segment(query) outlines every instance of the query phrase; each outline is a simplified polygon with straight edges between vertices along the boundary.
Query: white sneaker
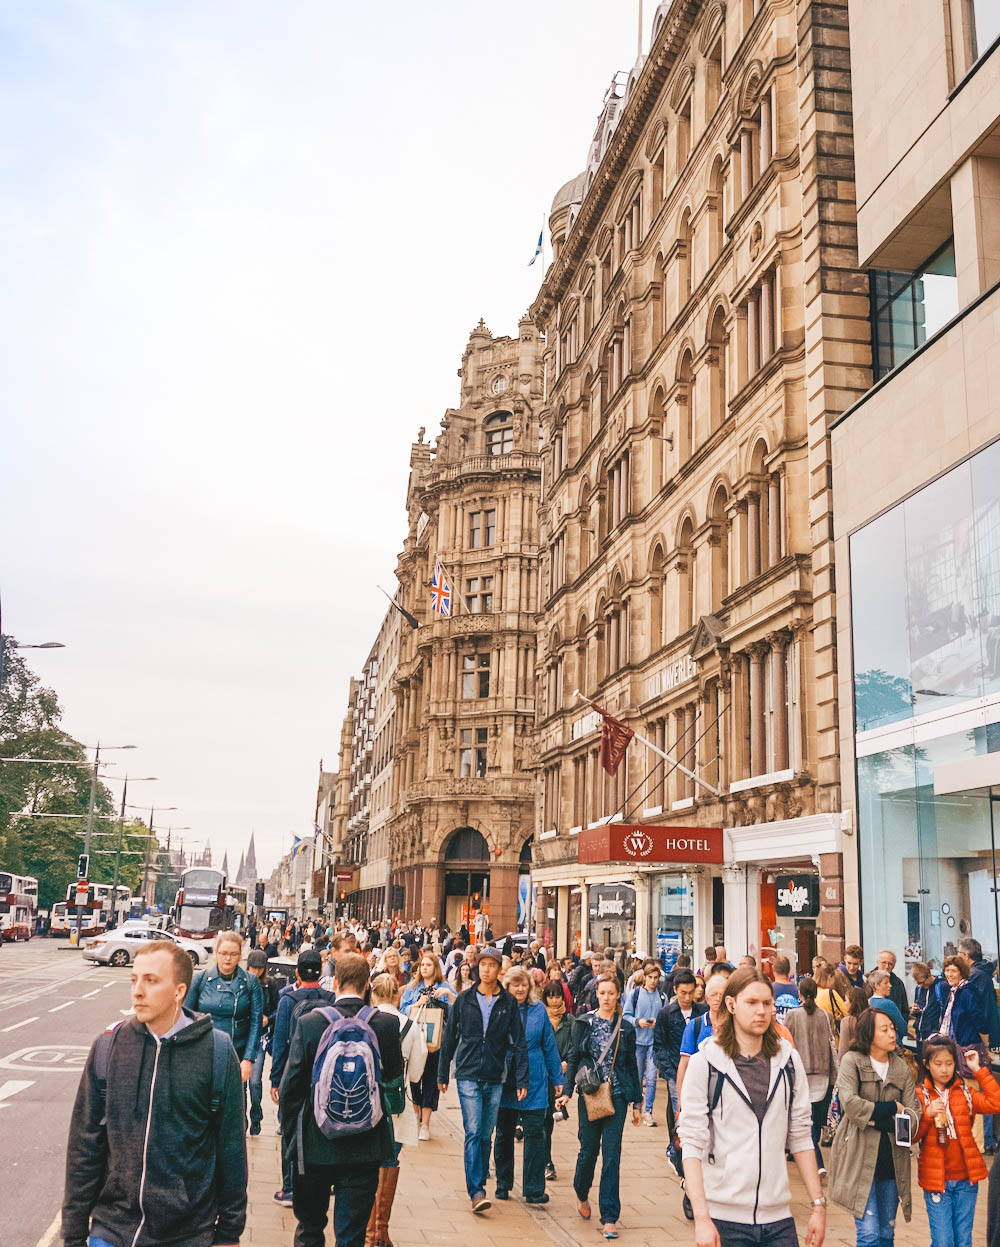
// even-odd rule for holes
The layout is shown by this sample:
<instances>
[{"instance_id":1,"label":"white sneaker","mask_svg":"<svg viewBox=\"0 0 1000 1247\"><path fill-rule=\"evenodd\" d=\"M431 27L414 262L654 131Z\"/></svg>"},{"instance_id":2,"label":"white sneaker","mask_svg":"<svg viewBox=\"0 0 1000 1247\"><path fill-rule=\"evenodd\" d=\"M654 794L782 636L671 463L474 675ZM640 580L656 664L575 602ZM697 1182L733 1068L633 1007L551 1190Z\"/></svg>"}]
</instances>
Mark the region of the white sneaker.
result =
<instances>
[{"instance_id":1,"label":"white sneaker","mask_svg":"<svg viewBox=\"0 0 1000 1247\"><path fill-rule=\"evenodd\" d=\"M644 1113L643 1124L647 1127L656 1127L657 1124L651 1112Z\"/></svg>"},{"instance_id":2,"label":"white sneaker","mask_svg":"<svg viewBox=\"0 0 1000 1247\"><path fill-rule=\"evenodd\" d=\"M428 1125L422 1124L419 1129L418 1136L418 1141L429 1141L431 1137L429 1127Z\"/></svg>"}]
</instances>

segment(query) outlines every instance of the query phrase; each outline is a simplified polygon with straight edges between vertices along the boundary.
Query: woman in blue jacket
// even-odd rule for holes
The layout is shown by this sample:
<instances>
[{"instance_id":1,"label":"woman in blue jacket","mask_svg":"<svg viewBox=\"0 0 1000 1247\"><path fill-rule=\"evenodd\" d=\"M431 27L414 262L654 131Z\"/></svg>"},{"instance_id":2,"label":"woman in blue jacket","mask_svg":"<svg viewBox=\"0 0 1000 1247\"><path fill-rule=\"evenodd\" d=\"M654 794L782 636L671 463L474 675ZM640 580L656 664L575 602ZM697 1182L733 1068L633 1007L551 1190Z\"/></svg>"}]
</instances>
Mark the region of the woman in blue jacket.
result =
<instances>
[{"instance_id":1,"label":"woman in blue jacket","mask_svg":"<svg viewBox=\"0 0 1000 1247\"><path fill-rule=\"evenodd\" d=\"M245 1084L251 1075L261 1033L263 1010L263 993L259 980L240 966L243 944L241 936L233 930L219 933L215 943L214 962L195 976L184 1001L185 1006L196 1012L208 1013L211 1017L214 1029L223 1031L230 1036L240 1063L242 1080Z\"/></svg>"},{"instance_id":2,"label":"woman in blue jacket","mask_svg":"<svg viewBox=\"0 0 1000 1247\"><path fill-rule=\"evenodd\" d=\"M519 1102L513 1080L505 1084L498 1113L495 1139L494 1156L497 1183L496 1198L507 1199L514 1182L514 1151L515 1129L519 1119L523 1128L523 1158L522 1191L526 1204L545 1204L549 1198L545 1190L546 1143L544 1123L549 1100L549 1083L554 1084L557 1096L562 1092L563 1073L554 1033L545 1006L535 998L531 976L522 967L513 967L507 973L503 985L513 997L519 1009L528 1054L529 1070L527 1095Z\"/></svg>"}]
</instances>

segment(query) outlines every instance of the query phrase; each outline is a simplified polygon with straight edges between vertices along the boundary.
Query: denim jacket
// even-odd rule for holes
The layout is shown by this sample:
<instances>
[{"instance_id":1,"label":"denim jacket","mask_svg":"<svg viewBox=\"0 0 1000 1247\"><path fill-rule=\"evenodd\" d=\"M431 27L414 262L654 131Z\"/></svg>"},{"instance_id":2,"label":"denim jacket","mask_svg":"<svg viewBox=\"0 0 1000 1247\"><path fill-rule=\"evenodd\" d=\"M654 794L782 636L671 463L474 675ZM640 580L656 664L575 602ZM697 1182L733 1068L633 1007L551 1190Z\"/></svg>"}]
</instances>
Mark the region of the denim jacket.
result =
<instances>
[{"instance_id":1,"label":"denim jacket","mask_svg":"<svg viewBox=\"0 0 1000 1247\"><path fill-rule=\"evenodd\" d=\"M225 1032L231 1036L239 1060L254 1061L259 1044L263 1011L263 994L259 980L240 966L229 980L222 977L215 964L195 975L184 1003L190 1010L210 1014L214 1028Z\"/></svg>"}]
</instances>

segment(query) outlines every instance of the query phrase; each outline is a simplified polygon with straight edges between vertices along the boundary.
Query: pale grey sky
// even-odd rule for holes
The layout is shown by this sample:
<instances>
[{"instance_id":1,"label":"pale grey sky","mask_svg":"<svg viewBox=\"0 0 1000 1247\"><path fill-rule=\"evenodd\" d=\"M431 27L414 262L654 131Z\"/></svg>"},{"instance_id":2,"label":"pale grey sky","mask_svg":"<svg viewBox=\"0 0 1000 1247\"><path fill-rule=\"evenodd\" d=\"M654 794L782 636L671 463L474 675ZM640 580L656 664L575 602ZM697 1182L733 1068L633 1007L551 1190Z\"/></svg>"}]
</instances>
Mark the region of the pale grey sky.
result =
<instances>
[{"instance_id":1,"label":"pale grey sky","mask_svg":"<svg viewBox=\"0 0 1000 1247\"><path fill-rule=\"evenodd\" d=\"M536 292L541 269L526 267L554 190L581 170L606 86L635 60L637 0L425 0L408 3L131 0L0 0L0 466L0 576L5 628L24 642L58 638L68 649L30 655L34 669L62 695L67 729L86 742L137 743L142 752L122 755L135 774L160 776L135 798L180 807L170 818L235 865L253 827L261 870L270 870L290 835L310 831L319 760L334 768L349 677L360 668L379 625L403 532L409 444L422 424L433 437L443 410L457 401L456 369L469 332L482 315L495 334L511 333ZM646 0L647 42L655 4Z\"/></svg>"}]
</instances>

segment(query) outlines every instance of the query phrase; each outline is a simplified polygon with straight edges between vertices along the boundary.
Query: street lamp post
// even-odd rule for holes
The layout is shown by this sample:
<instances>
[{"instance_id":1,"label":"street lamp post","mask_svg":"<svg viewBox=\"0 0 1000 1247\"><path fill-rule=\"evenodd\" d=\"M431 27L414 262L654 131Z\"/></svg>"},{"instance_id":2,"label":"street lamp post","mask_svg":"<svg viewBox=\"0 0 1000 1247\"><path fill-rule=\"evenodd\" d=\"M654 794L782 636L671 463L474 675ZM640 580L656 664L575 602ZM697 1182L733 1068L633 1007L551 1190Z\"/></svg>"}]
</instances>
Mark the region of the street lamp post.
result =
<instances>
[{"instance_id":1,"label":"street lamp post","mask_svg":"<svg viewBox=\"0 0 1000 1247\"><path fill-rule=\"evenodd\" d=\"M154 821L155 807L151 807L149 822L149 838L147 841L147 850L144 863L143 880L142 888L144 900L148 906L149 902L147 892L150 861L151 846L154 836ZM164 812L177 810L180 807L160 807L160 812Z\"/></svg>"},{"instance_id":2,"label":"street lamp post","mask_svg":"<svg viewBox=\"0 0 1000 1247\"><path fill-rule=\"evenodd\" d=\"M89 865L92 830L99 766L101 745L99 740L95 749L95 757L92 772L85 839L84 853L86 860L87 873L89 876ZM82 925L82 907L80 903L81 890L79 886L80 882L89 883L89 880L78 880L76 914L77 921L76 928L77 941L79 941ZM134 745L127 745L115 747L104 746L106 750L133 750L138 747Z\"/></svg>"},{"instance_id":3,"label":"street lamp post","mask_svg":"<svg viewBox=\"0 0 1000 1247\"><path fill-rule=\"evenodd\" d=\"M120 874L120 865L122 850L123 834L127 789L129 778L126 774L124 781L118 829L118 839L114 871L112 894L112 903L111 926L117 927L117 892ZM139 777L132 782L155 782L158 777ZM147 856L148 854L148 841L147 843Z\"/></svg>"},{"instance_id":4,"label":"street lamp post","mask_svg":"<svg viewBox=\"0 0 1000 1247\"><path fill-rule=\"evenodd\" d=\"M25 649L44 649L65 648L64 643L50 641L38 644L12 644L10 648ZM0 600L0 689L2 691L4 668L5 641L2 626L2 600Z\"/></svg>"}]
</instances>

